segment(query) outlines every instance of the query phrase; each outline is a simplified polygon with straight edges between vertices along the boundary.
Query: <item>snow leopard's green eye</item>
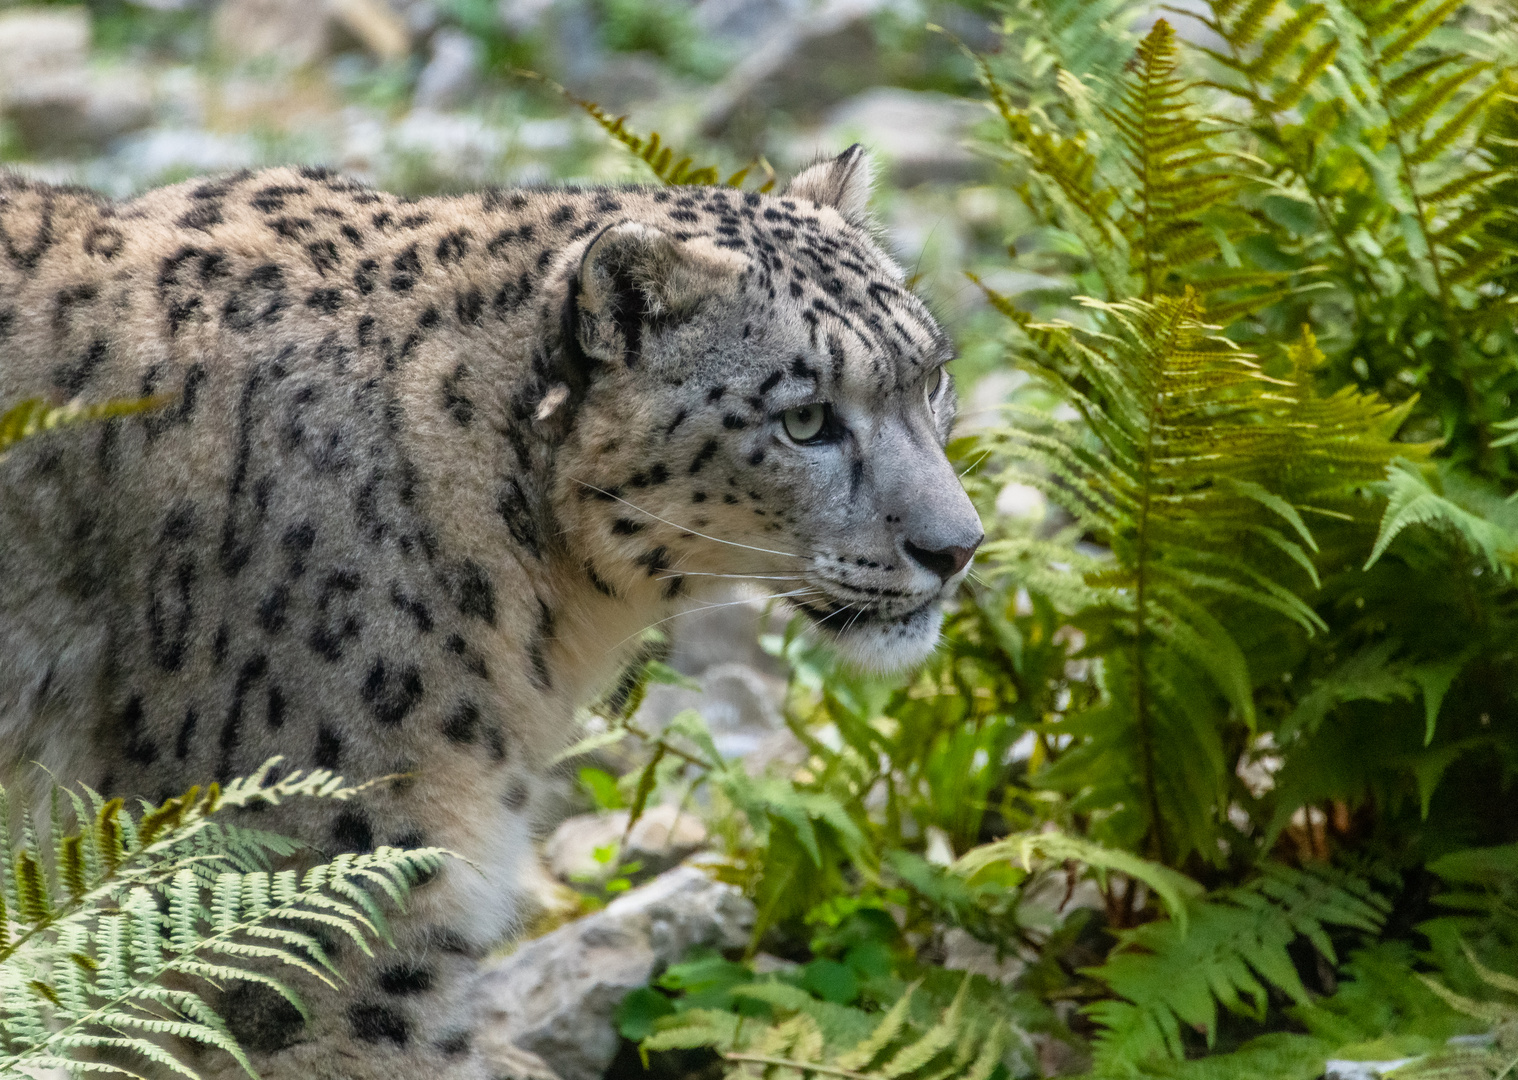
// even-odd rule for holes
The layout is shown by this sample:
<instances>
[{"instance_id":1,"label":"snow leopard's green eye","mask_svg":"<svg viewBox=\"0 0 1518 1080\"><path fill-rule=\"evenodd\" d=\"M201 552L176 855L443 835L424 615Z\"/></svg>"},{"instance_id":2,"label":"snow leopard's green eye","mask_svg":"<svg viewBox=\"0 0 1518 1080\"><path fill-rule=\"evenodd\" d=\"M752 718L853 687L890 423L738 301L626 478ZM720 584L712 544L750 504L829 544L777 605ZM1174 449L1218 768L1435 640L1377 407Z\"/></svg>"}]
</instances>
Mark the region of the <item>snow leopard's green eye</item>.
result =
<instances>
[{"instance_id":1,"label":"snow leopard's green eye","mask_svg":"<svg viewBox=\"0 0 1518 1080\"><path fill-rule=\"evenodd\" d=\"M797 443L803 443L815 440L824 428L826 417L826 406L822 403L813 403L787 410L782 415L782 422L788 436Z\"/></svg>"},{"instance_id":2,"label":"snow leopard's green eye","mask_svg":"<svg viewBox=\"0 0 1518 1080\"><path fill-rule=\"evenodd\" d=\"M928 406L932 409L936 408L949 382L949 377L945 367L941 366L933 373L928 376L925 382L925 395Z\"/></svg>"}]
</instances>

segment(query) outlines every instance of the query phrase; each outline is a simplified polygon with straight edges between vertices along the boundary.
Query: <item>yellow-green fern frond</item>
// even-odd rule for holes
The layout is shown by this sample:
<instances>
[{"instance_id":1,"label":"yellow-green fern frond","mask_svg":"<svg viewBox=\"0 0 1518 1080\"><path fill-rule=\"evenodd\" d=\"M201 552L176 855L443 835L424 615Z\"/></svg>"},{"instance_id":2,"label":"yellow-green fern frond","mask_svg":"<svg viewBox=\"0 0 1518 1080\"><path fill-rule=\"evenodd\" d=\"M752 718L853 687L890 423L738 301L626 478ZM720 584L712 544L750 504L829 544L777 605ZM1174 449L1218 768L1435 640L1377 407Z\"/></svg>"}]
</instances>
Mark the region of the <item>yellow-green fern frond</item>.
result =
<instances>
[{"instance_id":1,"label":"yellow-green fern frond","mask_svg":"<svg viewBox=\"0 0 1518 1080\"><path fill-rule=\"evenodd\" d=\"M952 1076L967 1080L987 1080L1004 1062L1015 1036L1007 1019L969 1004L972 978L964 977L951 1002L927 1022L914 1022L915 983L878 1020L814 999L799 989L774 981L754 983L734 989L738 996L768 1005L775 1015L768 1020L705 1009L690 1009L656 1021L654 1033L641 1043L643 1052L708 1047L722 1056L728 1078L751 1076L756 1066L775 1078L840 1077L849 1080L933 1080ZM859 1019L867 1020L867 1031L859 1035Z\"/></svg>"},{"instance_id":2,"label":"yellow-green fern frond","mask_svg":"<svg viewBox=\"0 0 1518 1080\"><path fill-rule=\"evenodd\" d=\"M774 171L762 156L723 179L717 165L695 165L693 156L681 154L663 141L658 131L644 137L626 125L626 116L611 116L595 102L576 95L564 87L535 72L520 70L516 74L546 85L590 116L606 133L647 165L658 179L670 186L721 186L741 188L754 168L760 168L765 178L756 190L764 194L774 189L776 181Z\"/></svg>"},{"instance_id":3,"label":"yellow-green fern frond","mask_svg":"<svg viewBox=\"0 0 1518 1080\"><path fill-rule=\"evenodd\" d=\"M170 396L158 395L135 400L125 400L91 404L72 402L62 405L52 405L42 399L30 399L19 402L0 415L0 454L25 438L63 425L132 414L159 407L171 400Z\"/></svg>"}]
</instances>

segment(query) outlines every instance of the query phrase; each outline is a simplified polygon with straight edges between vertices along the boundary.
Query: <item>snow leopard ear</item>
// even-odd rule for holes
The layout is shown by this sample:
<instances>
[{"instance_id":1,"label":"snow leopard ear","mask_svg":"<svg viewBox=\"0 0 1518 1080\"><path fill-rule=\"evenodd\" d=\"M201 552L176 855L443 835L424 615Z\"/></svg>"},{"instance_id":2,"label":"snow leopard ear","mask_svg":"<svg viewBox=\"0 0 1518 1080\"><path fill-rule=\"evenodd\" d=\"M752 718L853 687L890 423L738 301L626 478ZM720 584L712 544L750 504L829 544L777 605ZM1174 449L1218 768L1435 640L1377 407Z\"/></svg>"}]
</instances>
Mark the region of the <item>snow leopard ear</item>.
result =
<instances>
[{"instance_id":1,"label":"snow leopard ear","mask_svg":"<svg viewBox=\"0 0 1518 1080\"><path fill-rule=\"evenodd\" d=\"M873 178L873 168L863 146L856 143L835 158L817 162L802 171L788 185L782 194L786 197L811 200L823 205L832 206L850 223L864 228L869 224L868 204Z\"/></svg>"},{"instance_id":2,"label":"snow leopard ear","mask_svg":"<svg viewBox=\"0 0 1518 1080\"><path fill-rule=\"evenodd\" d=\"M733 293L748 262L742 254L717 246L709 236L680 240L652 226L636 222L624 222L605 229L586 247L578 278L579 338L587 354L603 361L622 359L631 368L640 358L643 333L650 322L665 326L685 320L709 297Z\"/></svg>"}]
</instances>

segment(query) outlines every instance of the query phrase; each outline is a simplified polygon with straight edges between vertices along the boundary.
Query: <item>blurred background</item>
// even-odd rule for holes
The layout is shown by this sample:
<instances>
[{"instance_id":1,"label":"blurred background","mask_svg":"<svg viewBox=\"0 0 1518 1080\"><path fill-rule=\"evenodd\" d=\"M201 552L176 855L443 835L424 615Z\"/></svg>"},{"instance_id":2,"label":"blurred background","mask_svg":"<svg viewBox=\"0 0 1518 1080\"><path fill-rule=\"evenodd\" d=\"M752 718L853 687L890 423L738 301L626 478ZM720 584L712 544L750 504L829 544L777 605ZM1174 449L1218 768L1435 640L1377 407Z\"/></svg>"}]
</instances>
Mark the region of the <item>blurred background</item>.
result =
<instances>
[{"instance_id":1,"label":"blurred background","mask_svg":"<svg viewBox=\"0 0 1518 1080\"><path fill-rule=\"evenodd\" d=\"M416 196L498 185L652 182L647 169L560 95L517 74L533 70L703 160L734 168L763 157L783 179L811 160L861 140L874 154L880 179L875 203L885 238L956 336L974 352L978 319L992 325L962 270L1004 265L1013 193L987 185L992 166L965 145L984 113L970 64L937 24L977 50L996 46L995 17L986 3L947 4L928 0L98 0L88 5L0 5L0 162L39 179L84 185L118 197L197 174L289 162L331 165L391 191ZM990 365L991 345L982 364L967 355L961 375Z\"/></svg>"}]
</instances>

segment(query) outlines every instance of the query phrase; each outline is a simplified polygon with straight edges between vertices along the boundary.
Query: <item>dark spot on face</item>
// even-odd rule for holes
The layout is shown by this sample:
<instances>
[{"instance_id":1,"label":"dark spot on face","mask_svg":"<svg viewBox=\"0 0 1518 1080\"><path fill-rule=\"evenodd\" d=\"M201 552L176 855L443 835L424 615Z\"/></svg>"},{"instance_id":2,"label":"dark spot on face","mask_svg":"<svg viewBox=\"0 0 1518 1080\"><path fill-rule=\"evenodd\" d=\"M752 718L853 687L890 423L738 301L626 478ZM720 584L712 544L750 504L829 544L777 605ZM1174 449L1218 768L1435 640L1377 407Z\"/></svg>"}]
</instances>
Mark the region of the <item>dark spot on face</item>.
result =
<instances>
[{"instance_id":1,"label":"dark spot on face","mask_svg":"<svg viewBox=\"0 0 1518 1080\"><path fill-rule=\"evenodd\" d=\"M746 428L748 424L742 417L730 413L723 416L723 426L730 430L741 430Z\"/></svg>"},{"instance_id":2,"label":"dark spot on face","mask_svg":"<svg viewBox=\"0 0 1518 1080\"><path fill-rule=\"evenodd\" d=\"M693 492L691 501L694 503L700 503L705 501L707 497L705 492L699 491Z\"/></svg>"},{"instance_id":3,"label":"dark spot on face","mask_svg":"<svg viewBox=\"0 0 1518 1080\"><path fill-rule=\"evenodd\" d=\"M257 620L262 629L271 635L277 634L284 629L287 621L287 610L290 599L289 585L281 584L265 595L258 605Z\"/></svg>"},{"instance_id":4,"label":"dark spot on face","mask_svg":"<svg viewBox=\"0 0 1518 1080\"><path fill-rule=\"evenodd\" d=\"M449 581L450 589L459 612L466 616L480 619L491 625L495 625L496 613L496 601L493 583L484 567L473 560L464 560L454 570Z\"/></svg>"},{"instance_id":5,"label":"dark spot on face","mask_svg":"<svg viewBox=\"0 0 1518 1080\"><path fill-rule=\"evenodd\" d=\"M520 778L515 778L502 797L503 804L512 811L519 811L526 806L530 796L530 790L527 784Z\"/></svg>"},{"instance_id":6,"label":"dark spot on face","mask_svg":"<svg viewBox=\"0 0 1518 1080\"><path fill-rule=\"evenodd\" d=\"M709 404L714 404L720 401L726 390L726 386L717 386L708 391L706 399Z\"/></svg>"},{"instance_id":7,"label":"dark spot on face","mask_svg":"<svg viewBox=\"0 0 1518 1080\"><path fill-rule=\"evenodd\" d=\"M474 702L466 701L461 703L445 721L442 730L444 734L450 741L461 744L470 744L476 740L480 716L480 709Z\"/></svg>"},{"instance_id":8,"label":"dark spot on face","mask_svg":"<svg viewBox=\"0 0 1518 1080\"><path fill-rule=\"evenodd\" d=\"M435 253L438 262L443 265L460 262L468 251L468 233L463 230L456 230L447 234L439 240Z\"/></svg>"},{"instance_id":9,"label":"dark spot on face","mask_svg":"<svg viewBox=\"0 0 1518 1080\"><path fill-rule=\"evenodd\" d=\"M85 253L110 261L119 255L124 246L124 234L114 226L95 225L87 234L83 245Z\"/></svg>"},{"instance_id":10,"label":"dark spot on face","mask_svg":"<svg viewBox=\"0 0 1518 1080\"><path fill-rule=\"evenodd\" d=\"M456 1057L468 1052L472 1044L472 1035L470 1031L462 1029L445 1034L434 1043L435 1048L446 1057Z\"/></svg>"},{"instance_id":11,"label":"dark spot on face","mask_svg":"<svg viewBox=\"0 0 1518 1080\"><path fill-rule=\"evenodd\" d=\"M224 219L220 203L214 202L203 202L193 207L179 218L176 223L180 227L197 229L208 231L214 226L222 223Z\"/></svg>"},{"instance_id":12,"label":"dark spot on face","mask_svg":"<svg viewBox=\"0 0 1518 1080\"><path fill-rule=\"evenodd\" d=\"M334 314L342 307L343 299L341 290L333 288L314 289L307 297L306 306L322 314Z\"/></svg>"},{"instance_id":13,"label":"dark spot on face","mask_svg":"<svg viewBox=\"0 0 1518 1080\"><path fill-rule=\"evenodd\" d=\"M441 392L443 407L460 427L468 427L475 417L475 406L473 400L463 391L462 387L470 373L466 364L460 361L450 374L444 377L441 384Z\"/></svg>"},{"instance_id":14,"label":"dark spot on face","mask_svg":"<svg viewBox=\"0 0 1518 1080\"><path fill-rule=\"evenodd\" d=\"M645 523L625 518L619 518L613 521L612 532L617 535L630 536L639 532L645 527Z\"/></svg>"},{"instance_id":15,"label":"dark spot on face","mask_svg":"<svg viewBox=\"0 0 1518 1080\"><path fill-rule=\"evenodd\" d=\"M758 466L765 460L766 452L763 447L752 450L747 459L751 465Z\"/></svg>"},{"instance_id":16,"label":"dark spot on face","mask_svg":"<svg viewBox=\"0 0 1518 1080\"><path fill-rule=\"evenodd\" d=\"M649 576L651 577L669 569L668 550L663 546L659 546L642 554L634 562L645 567Z\"/></svg>"},{"instance_id":17,"label":"dark spot on face","mask_svg":"<svg viewBox=\"0 0 1518 1080\"><path fill-rule=\"evenodd\" d=\"M414 286L421 273L421 266L416 244L412 244L393 259L392 266L392 276L389 283L392 291L399 292L409 292Z\"/></svg>"},{"instance_id":18,"label":"dark spot on face","mask_svg":"<svg viewBox=\"0 0 1518 1080\"><path fill-rule=\"evenodd\" d=\"M471 325L479 325L482 319L484 304L484 296L479 288L471 288L457 294L455 301L455 314L460 324Z\"/></svg>"},{"instance_id":19,"label":"dark spot on face","mask_svg":"<svg viewBox=\"0 0 1518 1080\"><path fill-rule=\"evenodd\" d=\"M187 710L178 732L175 745L175 755L179 760L183 760L187 757L198 721L198 716L195 710L192 708Z\"/></svg>"},{"instance_id":20,"label":"dark spot on face","mask_svg":"<svg viewBox=\"0 0 1518 1080\"><path fill-rule=\"evenodd\" d=\"M353 282L356 289L363 295L367 295L373 292L375 285L375 280L379 270L379 263L375 259L367 258L360 261L354 271Z\"/></svg>"},{"instance_id":21,"label":"dark spot on face","mask_svg":"<svg viewBox=\"0 0 1518 1080\"><path fill-rule=\"evenodd\" d=\"M147 765L152 764L158 756L157 746L144 734L144 707L141 695L133 695L128 701L121 714L120 723L124 756L129 760L138 764Z\"/></svg>"}]
</instances>

